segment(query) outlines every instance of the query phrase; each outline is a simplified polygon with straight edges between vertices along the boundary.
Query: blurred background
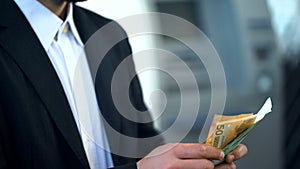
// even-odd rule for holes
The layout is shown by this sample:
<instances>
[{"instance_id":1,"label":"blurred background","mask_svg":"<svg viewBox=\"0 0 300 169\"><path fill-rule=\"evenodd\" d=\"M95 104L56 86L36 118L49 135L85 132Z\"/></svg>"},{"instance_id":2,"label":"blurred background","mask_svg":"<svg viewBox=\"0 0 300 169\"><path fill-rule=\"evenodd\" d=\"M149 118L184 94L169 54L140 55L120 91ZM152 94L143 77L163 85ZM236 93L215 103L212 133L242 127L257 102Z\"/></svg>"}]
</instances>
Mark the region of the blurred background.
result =
<instances>
[{"instance_id":1,"label":"blurred background","mask_svg":"<svg viewBox=\"0 0 300 169\"><path fill-rule=\"evenodd\" d=\"M289 95L287 88L289 82L285 75L297 69L299 57L300 28L299 21L299 0L174 0L90 0L80 5L104 16L115 20L136 14L147 12L162 12L178 16L187 20L195 25L206 34L216 48L224 67L228 87L218 89L227 91L227 96L224 114L233 114L247 112L256 113L268 96L272 96L273 104L273 113L254 129L244 142L248 145L249 151L248 156L237 162L238 168L245 169L268 169L299 168L297 153L300 149L295 142L299 142L297 132L295 125L290 128L286 119L296 119L292 124L297 124L297 115L286 116L288 110L284 106ZM152 48L164 49L173 53L189 66L196 78L201 99L199 113L195 124L192 129L181 142L198 142L201 129L205 121L211 102L211 87L206 68L201 61L190 48L179 41L170 37L154 35L142 35L129 38L134 54ZM191 93L191 100L194 92L190 87L189 81L185 82L181 92L173 77L165 73L153 70L139 72L146 103L154 115L161 114L157 111L161 96L152 93L158 89L164 92L164 96L167 100L163 113L154 124L163 131L169 128L176 119L180 106L180 92ZM171 32L177 35L183 40L197 45L200 40L179 26L170 25L166 22L161 22L160 18L152 19L145 18L145 23L136 23L136 26L147 25L159 30ZM178 66L178 60L147 55L145 58L135 57L136 69L145 62L167 67L178 75L182 79L186 78ZM184 121L179 125L183 126L196 120L186 111ZM180 127L165 139L171 143L174 137L181 134ZM299 114L296 108L293 113ZM292 99L293 104L298 104ZM292 79L296 79L296 74ZM299 91L295 89L294 93Z\"/></svg>"}]
</instances>

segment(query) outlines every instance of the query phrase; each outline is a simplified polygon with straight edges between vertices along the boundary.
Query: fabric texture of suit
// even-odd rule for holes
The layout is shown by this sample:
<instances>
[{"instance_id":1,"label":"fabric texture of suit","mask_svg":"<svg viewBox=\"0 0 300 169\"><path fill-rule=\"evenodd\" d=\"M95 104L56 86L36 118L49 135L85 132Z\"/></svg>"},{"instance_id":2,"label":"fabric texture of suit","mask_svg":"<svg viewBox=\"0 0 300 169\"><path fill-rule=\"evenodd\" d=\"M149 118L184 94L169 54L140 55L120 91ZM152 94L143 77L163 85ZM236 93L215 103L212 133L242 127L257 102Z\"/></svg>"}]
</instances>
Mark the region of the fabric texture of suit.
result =
<instances>
[{"instance_id":1,"label":"fabric texture of suit","mask_svg":"<svg viewBox=\"0 0 300 169\"><path fill-rule=\"evenodd\" d=\"M284 146L285 154L285 168L292 169L300 169L300 134L299 136L300 130L300 82L298 77L300 73L300 66L299 62L297 66L288 64L285 65L285 81L284 79L285 85L284 87L285 97L284 101L285 105L285 141L285 148Z\"/></svg>"},{"instance_id":2,"label":"fabric texture of suit","mask_svg":"<svg viewBox=\"0 0 300 169\"><path fill-rule=\"evenodd\" d=\"M0 86L0 169L88 169L89 165L84 150L68 101L58 77L46 53L34 32L27 21L25 17L12 0L2 0L0 8L0 76L1 81ZM127 57L132 53L127 39L120 42L109 51L97 71L95 82L96 93L101 112L108 123L117 131L130 137L143 138L153 136L158 134L154 128L152 123L136 123L129 120L120 115L114 105L110 90L112 76L117 66ZM100 28L111 21L82 8L78 7L74 4L74 20L81 38L84 43ZM146 111L147 109L143 102L141 90L138 79L134 78L130 85L129 94L132 104L139 110ZM120 169L129 169L136 168L136 158L128 158L112 154L115 168ZM130 147L126 151L139 151L141 148L143 152L147 153L157 146L163 143L163 139L157 139L153 144L146 146L137 144L134 150ZM116 138L112 138L108 133L108 138L109 142L117 140L118 144L110 144L111 148L115 149L114 147L126 149L126 141ZM118 29L112 31L113 34L126 34L118 25ZM129 69L134 69L133 63L128 65ZM138 112L132 112L134 115L139 116ZM120 82L120 88L122 88L122 82ZM133 73L131 70L127 73Z\"/></svg>"}]
</instances>

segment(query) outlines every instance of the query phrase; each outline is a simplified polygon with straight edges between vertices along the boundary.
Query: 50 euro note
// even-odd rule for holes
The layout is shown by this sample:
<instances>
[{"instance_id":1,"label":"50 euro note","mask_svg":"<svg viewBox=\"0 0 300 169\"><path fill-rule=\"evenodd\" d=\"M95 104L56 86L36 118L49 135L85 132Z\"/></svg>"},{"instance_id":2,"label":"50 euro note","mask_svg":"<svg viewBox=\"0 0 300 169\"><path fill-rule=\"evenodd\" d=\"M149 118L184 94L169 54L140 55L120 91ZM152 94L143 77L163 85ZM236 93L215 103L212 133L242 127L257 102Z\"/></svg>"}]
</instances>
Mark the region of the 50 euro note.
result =
<instances>
[{"instance_id":1,"label":"50 euro note","mask_svg":"<svg viewBox=\"0 0 300 169\"><path fill-rule=\"evenodd\" d=\"M268 98L257 114L249 113L251 114L243 114L232 116L215 115L209 131L209 133L206 140L206 144L222 149L226 155L229 153L239 145L246 137L256 124L264 118L266 114L270 113L272 108L272 103L270 98Z\"/></svg>"},{"instance_id":2,"label":"50 euro note","mask_svg":"<svg viewBox=\"0 0 300 169\"><path fill-rule=\"evenodd\" d=\"M232 116L227 116L215 115L213 121L212 125L210 129L209 136L206 143L215 147L222 149L244 131L251 127L255 122L256 118L256 115L250 114L240 114L242 115Z\"/></svg>"}]
</instances>

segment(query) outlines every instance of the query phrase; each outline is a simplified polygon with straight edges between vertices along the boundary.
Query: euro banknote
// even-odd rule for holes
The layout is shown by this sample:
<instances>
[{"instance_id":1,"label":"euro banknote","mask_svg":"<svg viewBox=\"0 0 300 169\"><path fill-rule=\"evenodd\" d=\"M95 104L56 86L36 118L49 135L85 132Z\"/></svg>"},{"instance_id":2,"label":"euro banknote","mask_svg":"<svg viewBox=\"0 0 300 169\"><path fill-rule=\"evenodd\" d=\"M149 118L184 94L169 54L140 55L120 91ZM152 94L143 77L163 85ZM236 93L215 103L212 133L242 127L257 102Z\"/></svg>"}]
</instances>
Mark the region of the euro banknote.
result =
<instances>
[{"instance_id":1,"label":"euro banknote","mask_svg":"<svg viewBox=\"0 0 300 169\"><path fill-rule=\"evenodd\" d=\"M211 125L209 133L206 140L206 144L222 149L224 149L223 150L226 156L228 154L238 146L246 137L249 133L257 124L259 122L269 113L271 112L272 108L272 103L271 98L268 98L264 104L259 111L255 114L251 113L247 114L243 114L232 116L215 115Z\"/></svg>"}]
</instances>

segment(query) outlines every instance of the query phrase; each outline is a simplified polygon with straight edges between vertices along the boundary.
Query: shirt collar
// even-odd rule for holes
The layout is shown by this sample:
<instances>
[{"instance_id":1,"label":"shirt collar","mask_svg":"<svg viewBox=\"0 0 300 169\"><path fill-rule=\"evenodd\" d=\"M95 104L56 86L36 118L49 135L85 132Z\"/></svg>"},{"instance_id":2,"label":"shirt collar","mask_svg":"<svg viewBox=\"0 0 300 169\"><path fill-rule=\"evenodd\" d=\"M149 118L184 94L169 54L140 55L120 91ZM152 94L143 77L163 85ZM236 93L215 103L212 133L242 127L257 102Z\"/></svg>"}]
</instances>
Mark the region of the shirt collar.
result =
<instances>
[{"instance_id":1,"label":"shirt collar","mask_svg":"<svg viewBox=\"0 0 300 169\"><path fill-rule=\"evenodd\" d=\"M47 52L56 36L60 34L65 26L68 25L70 29L78 44L79 43L82 47L83 45L75 25L73 18L73 5L74 4L70 3L69 8L67 15L66 20L64 21L57 16L51 11L39 2L36 0L15 0L15 1L27 19L40 41L45 50L46 50Z\"/></svg>"}]
</instances>

